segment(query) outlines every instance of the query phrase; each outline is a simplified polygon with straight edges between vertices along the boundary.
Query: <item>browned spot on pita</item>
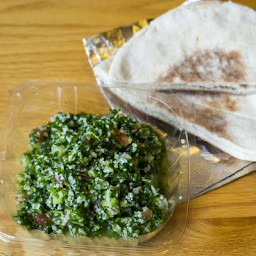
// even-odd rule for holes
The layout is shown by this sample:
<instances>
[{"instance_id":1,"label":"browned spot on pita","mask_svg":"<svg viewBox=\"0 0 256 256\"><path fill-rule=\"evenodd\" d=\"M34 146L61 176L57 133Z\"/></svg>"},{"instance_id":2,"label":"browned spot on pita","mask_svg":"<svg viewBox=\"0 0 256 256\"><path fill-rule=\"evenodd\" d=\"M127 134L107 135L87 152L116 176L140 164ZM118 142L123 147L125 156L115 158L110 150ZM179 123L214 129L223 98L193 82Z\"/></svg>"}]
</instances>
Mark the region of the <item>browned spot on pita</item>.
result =
<instances>
[{"instance_id":1,"label":"browned spot on pita","mask_svg":"<svg viewBox=\"0 0 256 256\"><path fill-rule=\"evenodd\" d=\"M228 53L222 50L219 49L210 51L209 50L201 51L197 51L190 56L186 57L182 62L171 67L167 72L167 74L161 75L158 80L158 82L173 82L177 78L182 81L187 82L202 82L206 81L211 82L223 81L228 82L238 82L245 81L245 70L240 53L235 51L228 52Z\"/></svg>"},{"instance_id":2,"label":"browned spot on pita","mask_svg":"<svg viewBox=\"0 0 256 256\"><path fill-rule=\"evenodd\" d=\"M223 136L225 134L226 128L226 122L223 116L220 112L214 111L210 109L204 110L200 109L196 109L196 117L191 117L193 116L189 115L189 112L183 110L186 116L185 118L191 122L198 125L203 127L211 132L216 133Z\"/></svg>"},{"instance_id":3,"label":"browned spot on pita","mask_svg":"<svg viewBox=\"0 0 256 256\"><path fill-rule=\"evenodd\" d=\"M176 93L182 93L188 95L197 96L197 99L200 103L200 101L209 107L235 112L238 111L239 107L241 107L237 104L237 100L233 99L228 93L210 92L198 91L191 91L191 92L184 90L175 90ZM158 90L158 92L163 93L172 94L174 90Z\"/></svg>"},{"instance_id":4,"label":"browned spot on pita","mask_svg":"<svg viewBox=\"0 0 256 256\"><path fill-rule=\"evenodd\" d=\"M162 102L160 101L164 101L170 107L169 112L183 118L189 122L197 125L223 137L227 136L226 131L226 124L227 126L226 119L220 111L213 109L207 109L203 106L197 105L190 101L186 100L186 98L181 96L179 99L176 94L175 96L163 93L159 94L158 92L155 96L152 92L152 96L156 98L162 100L157 102L155 99L150 99L150 101L154 101L153 105L158 105L159 109L163 107Z\"/></svg>"},{"instance_id":5,"label":"browned spot on pita","mask_svg":"<svg viewBox=\"0 0 256 256\"><path fill-rule=\"evenodd\" d=\"M235 100L232 96L227 93L211 92L201 92L197 91L195 92L184 92L182 93L189 95L196 96L198 97L198 101L202 101L205 104L210 107L219 109L226 110L233 112L237 111L239 108L238 103L237 105L237 100Z\"/></svg>"},{"instance_id":6,"label":"browned spot on pita","mask_svg":"<svg viewBox=\"0 0 256 256\"><path fill-rule=\"evenodd\" d=\"M204 102L210 107L216 108L219 109L230 110L228 111L234 112L238 110L238 107L235 100L231 98L228 94L221 94L216 93L212 94L208 94L204 99Z\"/></svg>"}]
</instances>

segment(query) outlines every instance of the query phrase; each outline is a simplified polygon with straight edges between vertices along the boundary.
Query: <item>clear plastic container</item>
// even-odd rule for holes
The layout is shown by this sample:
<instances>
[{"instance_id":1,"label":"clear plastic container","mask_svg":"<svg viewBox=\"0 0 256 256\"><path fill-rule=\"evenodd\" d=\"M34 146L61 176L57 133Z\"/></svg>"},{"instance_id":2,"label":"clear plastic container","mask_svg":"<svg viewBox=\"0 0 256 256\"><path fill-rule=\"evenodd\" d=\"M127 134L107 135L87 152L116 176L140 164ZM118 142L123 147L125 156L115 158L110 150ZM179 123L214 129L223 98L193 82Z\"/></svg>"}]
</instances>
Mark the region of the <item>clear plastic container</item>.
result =
<instances>
[{"instance_id":1,"label":"clear plastic container","mask_svg":"<svg viewBox=\"0 0 256 256\"><path fill-rule=\"evenodd\" d=\"M102 87L94 83L66 83L44 82L30 82L14 89L10 96L9 116L2 142L3 142L2 159L1 165L2 169L1 183L0 187L1 191L1 207L0 212L5 213L4 218L0 219L0 239L9 243L17 243L22 245L35 251L39 248L58 248L59 251L68 249L71 251L87 253L89 255L94 255L98 253L101 255L135 255L145 253L152 255L162 255L169 252L171 248L181 237L185 229L188 217L190 196L190 160L187 133L179 127L174 127L168 126L154 118L147 115L143 115L134 108L129 102L114 100L112 99L116 89L120 92L120 88L114 86ZM12 218L16 210L16 205L15 198L17 194L17 189L16 185L17 177L16 175L21 172L21 154L27 150L28 136L32 129L49 121L50 116L55 114L60 111L76 113L82 112L104 114L109 112L109 104L102 94L101 90L104 90L106 97L112 97L111 101L113 106L119 108L125 113L130 116L136 116L143 121L151 124L161 130L166 134L166 142L169 154L168 182L170 191L170 198L176 206L168 221L160 232L148 240L126 240L95 239L91 240L87 239L74 239L61 236L51 235L50 236L29 232L23 227L17 224ZM122 89L124 94L128 89L134 94L138 94L143 95L146 105L148 100L158 100L156 92L152 98L150 90L141 90L134 88ZM168 108L168 105L164 102L159 101L163 108ZM173 94L175 98L175 92Z\"/></svg>"}]
</instances>

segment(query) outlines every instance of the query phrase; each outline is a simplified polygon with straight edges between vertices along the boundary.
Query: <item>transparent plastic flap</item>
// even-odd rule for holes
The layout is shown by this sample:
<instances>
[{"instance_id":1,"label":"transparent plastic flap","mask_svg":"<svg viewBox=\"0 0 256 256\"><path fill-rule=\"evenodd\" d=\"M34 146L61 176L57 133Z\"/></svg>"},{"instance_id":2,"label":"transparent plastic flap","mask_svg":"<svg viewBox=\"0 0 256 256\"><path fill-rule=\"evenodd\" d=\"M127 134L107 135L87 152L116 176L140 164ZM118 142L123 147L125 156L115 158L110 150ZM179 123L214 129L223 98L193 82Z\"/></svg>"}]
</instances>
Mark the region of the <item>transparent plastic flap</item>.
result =
<instances>
[{"instance_id":1,"label":"transparent plastic flap","mask_svg":"<svg viewBox=\"0 0 256 256\"><path fill-rule=\"evenodd\" d=\"M160 252L167 249L180 238L185 229L188 216L190 193L190 168L188 139L186 131L181 125L176 126L169 126L155 118L147 114L142 115L131 106L129 101L115 101L112 107L119 108L124 113L130 116L134 116L142 121L152 125L161 131L165 139L168 152L168 165L167 172L162 174L169 200L172 206L169 213L169 217L166 224L151 234L141 236L139 239L123 238L119 240L104 238L97 238L91 239L84 237L73 238L61 235L47 235L39 231L28 232L25 228L16 224L12 218L16 211L17 181L17 174L21 172L21 154L27 150L28 136L32 129L49 121L50 117L60 111L75 113L83 112L90 113L105 114L109 112L109 104L102 94L101 90L105 89L115 92L122 88L114 86L103 87L93 83L49 83L31 82L14 90L11 97L12 106L6 129L4 158L2 159L1 196L2 207L1 210L6 216L4 221L0 221L0 239L8 242L23 243L31 243L35 242L38 246L46 242L56 241L60 247L66 244L73 248L74 244L78 244L88 250L94 250L100 247L103 251L110 247L116 247L118 251L127 253L141 251L151 251ZM146 105L148 101L161 102L163 108L168 108L168 104L164 103L149 91L142 91L135 88L126 89L126 93L138 95L143 95L143 100Z\"/></svg>"}]
</instances>

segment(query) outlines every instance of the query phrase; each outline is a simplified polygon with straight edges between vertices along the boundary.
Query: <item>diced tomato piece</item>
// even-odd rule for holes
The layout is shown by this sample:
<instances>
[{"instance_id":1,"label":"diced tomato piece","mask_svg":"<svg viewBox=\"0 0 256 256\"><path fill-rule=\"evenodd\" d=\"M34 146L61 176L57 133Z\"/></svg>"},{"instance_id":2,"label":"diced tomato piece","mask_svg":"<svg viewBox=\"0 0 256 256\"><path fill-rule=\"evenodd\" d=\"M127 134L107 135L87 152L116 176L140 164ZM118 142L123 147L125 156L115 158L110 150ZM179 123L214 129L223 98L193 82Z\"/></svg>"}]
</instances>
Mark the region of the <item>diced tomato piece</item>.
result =
<instances>
[{"instance_id":1,"label":"diced tomato piece","mask_svg":"<svg viewBox=\"0 0 256 256\"><path fill-rule=\"evenodd\" d=\"M47 221L47 216L45 214L35 213L33 216L34 219L39 226L44 226L46 219Z\"/></svg>"}]
</instances>

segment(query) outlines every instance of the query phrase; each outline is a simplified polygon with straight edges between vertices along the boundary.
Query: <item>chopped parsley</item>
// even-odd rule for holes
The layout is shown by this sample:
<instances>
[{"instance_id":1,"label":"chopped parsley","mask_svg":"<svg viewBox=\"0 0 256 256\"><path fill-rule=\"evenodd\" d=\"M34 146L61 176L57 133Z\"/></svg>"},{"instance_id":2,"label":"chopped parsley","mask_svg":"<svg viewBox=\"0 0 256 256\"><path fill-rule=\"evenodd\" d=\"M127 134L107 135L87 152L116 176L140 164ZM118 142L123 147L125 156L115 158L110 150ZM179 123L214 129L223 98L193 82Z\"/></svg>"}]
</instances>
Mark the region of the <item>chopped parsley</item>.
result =
<instances>
[{"instance_id":1,"label":"chopped parsley","mask_svg":"<svg viewBox=\"0 0 256 256\"><path fill-rule=\"evenodd\" d=\"M46 125L40 126L33 130L29 136L29 147L27 152L22 155L22 163L24 171L18 175L19 194L17 198L18 206L17 213L14 217L17 222L29 229L40 229L47 233L66 234L73 236L83 236L94 237L103 235L115 237L127 236L137 238L142 235L149 233L158 228L163 224L168 208L168 203L166 198L161 192L157 177L160 171L165 153L165 146L159 132L149 125L127 116L115 109L111 109L109 115L59 113L51 117L50 122Z\"/></svg>"}]
</instances>

